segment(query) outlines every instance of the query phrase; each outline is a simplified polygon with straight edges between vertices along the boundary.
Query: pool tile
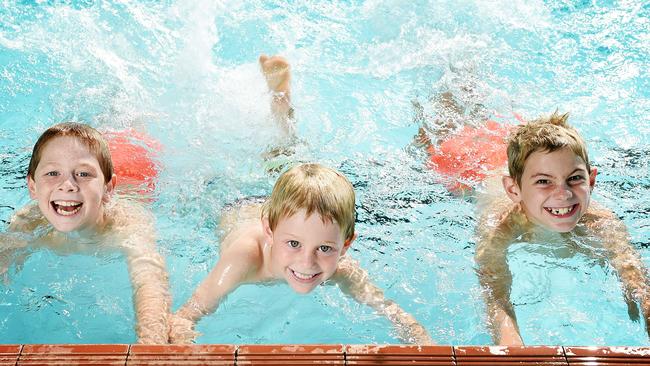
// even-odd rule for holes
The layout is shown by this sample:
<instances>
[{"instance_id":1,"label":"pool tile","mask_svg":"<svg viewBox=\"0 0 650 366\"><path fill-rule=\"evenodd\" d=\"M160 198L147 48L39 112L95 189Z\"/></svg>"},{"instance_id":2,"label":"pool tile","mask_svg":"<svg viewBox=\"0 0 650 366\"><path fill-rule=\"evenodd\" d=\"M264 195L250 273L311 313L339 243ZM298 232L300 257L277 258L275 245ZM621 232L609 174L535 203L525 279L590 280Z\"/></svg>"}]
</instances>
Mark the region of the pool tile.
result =
<instances>
[{"instance_id":1,"label":"pool tile","mask_svg":"<svg viewBox=\"0 0 650 366\"><path fill-rule=\"evenodd\" d=\"M123 344L95 344L93 345L24 345L18 359L17 365L115 365L124 366L126 361L129 345Z\"/></svg>"},{"instance_id":2,"label":"pool tile","mask_svg":"<svg viewBox=\"0 0 650 366\"><path fill-rule=\"evenodd\" d=\"M236 360L238 366L245 365L288 366L286 365L297 366L322 364L333 365L345 365L344 349L343 345L330 345L242 345L238 347Z\"/></svg>"},{"instance_id":3,"label":"pool tile","mask_svg":"<svg viewBox=\"0 0 650 366\"><path fill-rule=\"evenodd\" d=\"M454 348L457 365L520 365L524 364L528 365L561 366L566 366L567 364L563 348L558 346L533 346L519 347L515 346L511 347L497 346L458 346Z\"/></svg>"},{"instance_id":4,"label":"pool tile","mask_svg":"<svg viewBox=\"0 0 650 366\"><path fill-rule=\"evenodd\" d=\"M22 347L21 345L0 345L0 366L15 366Z\"/></svg>"},{"instance_id":5,"label":"pool tile","mask_svg":"<svg viewBox=\"0 0 650 366\"><path fill-rule=\"evenodd\" d=\"M650 347L615 347L565 347L565 352L569 365L650 365Z\"/></svg>"},{"instance_id":6,"label":"pool tile","mask_svg":"<svg viewBox=\"0 0 650 366\"><path fill-rule=\"evenodd\" d=\"M403 345L350 345L345 347L347 365L419 365L454 366L453 350L451 346L425 346Z\"/></svg>"},{"instance_id":7,"label":"pool tile","mask_svg":"<svg viewBox=\"0 0 650 366\"><path fill-rule=\"evenodd\" d=\"M154 365L160 366L185 365L216 365L220 366L231 365L235 365L235 358L236 346L232 345L132 345L127 360L127 366L134 366L139 365L143 366Z\"/></svg>"}]
</instances>

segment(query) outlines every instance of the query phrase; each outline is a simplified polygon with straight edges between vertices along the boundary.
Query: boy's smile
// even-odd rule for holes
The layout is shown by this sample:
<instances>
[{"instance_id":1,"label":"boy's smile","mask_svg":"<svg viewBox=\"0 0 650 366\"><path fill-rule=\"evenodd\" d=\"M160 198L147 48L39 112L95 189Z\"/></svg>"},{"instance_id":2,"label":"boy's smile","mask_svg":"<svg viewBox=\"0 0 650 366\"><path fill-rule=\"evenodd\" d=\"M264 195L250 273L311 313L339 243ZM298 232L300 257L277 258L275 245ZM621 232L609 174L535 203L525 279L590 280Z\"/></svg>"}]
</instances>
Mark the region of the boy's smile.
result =
<instances>
[{"instance_id":1,"label":"boy's smile","mask_svg":"<svg viewBox=\"0 0 650 366\"><path fill-rule=\"evenodd\" d=\"M556 232L567 232L572 230L589 207L591 191L595 183L596 169L588 172L584 161L569 148L563 148L553 152L537 151L531 154L526 161L520 185L516 184L511 177L504 178L504 186L511 199L520 204L529 220L536 224Z\"/></svg>"},{"instance_id":2,"label":"boy's smile","mask_svg":"<svg viewBox=\"0 0 650 366\"><path fill-rule=\"evenodd\" d=\"M327 221L323 222L321 217L317 212L307 216L305 210L301 209L294 215L280 219L275 230L270 230L267 220L264 224L266 240L271 243L270 269L275 277L284 279L297 293L309 293L317 286L331 277L336 271L339 259L347 250L352 241L344 239L338 224Z\"/></svg>"},{"instance_id":3,"label":"boy's smile","mask_svg":"<svg viewBox=\"0 0 650 366\"><path fill-rule=\"evenodd\" d=\"M37 200L40 210L46 218L58 231L65 232L88 229L94 229L103 222L103 204L109 201L114 180L105 185L104 177L97 158L90 152L87 146L74 137L63 136L54 138L46 144L42 151L41 159L36 169L33 177L28 177L28 185L31 198Z\"/></svg>"}]
</instances>

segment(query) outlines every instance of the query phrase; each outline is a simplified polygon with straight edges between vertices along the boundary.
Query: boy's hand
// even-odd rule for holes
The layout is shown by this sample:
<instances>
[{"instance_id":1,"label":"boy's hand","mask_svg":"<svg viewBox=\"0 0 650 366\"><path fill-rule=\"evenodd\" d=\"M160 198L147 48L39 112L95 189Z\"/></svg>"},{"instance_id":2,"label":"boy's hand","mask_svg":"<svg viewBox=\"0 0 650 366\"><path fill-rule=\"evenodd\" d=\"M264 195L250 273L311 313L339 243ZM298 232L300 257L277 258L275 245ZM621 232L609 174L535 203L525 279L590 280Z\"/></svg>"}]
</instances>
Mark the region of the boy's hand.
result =
<instances>
[{"instance_id":1,"label":"boy's hand","mask_svg":"<svg viewBox=\"0 0 650 366\"><path fill-rule=\"evenodd\" d=\"M635 300L626 294L625 295L625 301L627 305L629 318L634 322L638 322L640 317L639 310L637 303L634 301Z\"/></svg>"},{"instance_id":2,"label":"boy's hand","mask_svg":"<svg viewBox=\"0 0 650 366\"><path fill-rule=\"evenodd\" d=\"M194 330L194 323L190 320L186 319L175 314L172 314L170 320L169 343L174 344L187 344L194 343L195 339L201 334Z\"/></svg>"}]
</instances>

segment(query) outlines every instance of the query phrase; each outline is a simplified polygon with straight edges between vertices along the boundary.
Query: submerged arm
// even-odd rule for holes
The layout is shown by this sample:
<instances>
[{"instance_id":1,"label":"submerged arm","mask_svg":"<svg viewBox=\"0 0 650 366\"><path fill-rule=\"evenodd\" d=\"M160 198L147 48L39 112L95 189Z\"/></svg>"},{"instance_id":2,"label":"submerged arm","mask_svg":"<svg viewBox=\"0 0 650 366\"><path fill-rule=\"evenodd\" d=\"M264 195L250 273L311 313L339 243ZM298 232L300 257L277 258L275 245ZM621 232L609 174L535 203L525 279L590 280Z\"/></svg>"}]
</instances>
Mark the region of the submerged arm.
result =
<instances>
[{"instance_id":1,"label":"submerged arm","mask_svg":"<svg viewBox=\"0 0 650 366\"><path fill-rule=\"evenodd\" d=\"M169 282L164 260L154 247L152 242L142 237L134 237L132 245L127 251L127 263L132 284L136 319L136 332L138 343L149 344L166 344L168 340L169 319L171 299L169 291Z\"/></svg>"},{"instance_id":2,"label":"submerged arm","mask_svg":"<svg viewBox=\"0 0 650 366\"><path fill-rule=\"evenodd\" d=\"M338 268L333 280L338 283L342 291L356 300L357 302L368 305L376 311L390 320L393 324L401 341L406 343L423 344L435 344L426 330L412 315L408 313L392 300L385 298L382 290L375 285L369 280L367 272L360 267L358 262L344 255L339 263Z\"/></svg>"},{"instance_id":3,"label":"submerged arm","mask_svg":"<svg viewBox=\"0 0 650 366\"><path fill-rule=\"evenodd\" d=\"M507 248L515 237L518 226L515 222L516 213L509 210L502 216L493 217L487 216L482 218L477 228L478 240L475 256L479 281L484 290L484 296L487 308L488 322L495 344L500 345L524 345L519 331L513 306L510 300L510 294L512 282L512 276L507 261Z\"/></svg>"},{"instance_id":4,"label":"submerged arm","mask_svg":"<svg viewBox=\"0 0 650 366\"><path fill-rule=\"evenodd\" d=\"M242 283L244 282L251 270L250 265L251 261L244 259L248 255L245 253L233 252L225 252L221 257L215 266L195 291L192 296L172 317L172 325L170 333L170 343L191 343L199 334L194 329L195 324L204 316L214 312L225 297Z\"/></svg>"},{"instance_id":5,"label":"submerged arm","mask_svg":"<svg viewBox=\"0 0 650 366\"><path fill-rule=\"evenodd\" d=\"M601 240L606 251L611 265L617 272L623 286L624 296L630 310L631 318L637 318L635 301L639 302L645 318L647 331L650 336L650 284L647 271L639 254L629 241L629 237L624 223L607 210L601 209L587 215L587 225L599 240Z\"/></svg>"}]
</instances>

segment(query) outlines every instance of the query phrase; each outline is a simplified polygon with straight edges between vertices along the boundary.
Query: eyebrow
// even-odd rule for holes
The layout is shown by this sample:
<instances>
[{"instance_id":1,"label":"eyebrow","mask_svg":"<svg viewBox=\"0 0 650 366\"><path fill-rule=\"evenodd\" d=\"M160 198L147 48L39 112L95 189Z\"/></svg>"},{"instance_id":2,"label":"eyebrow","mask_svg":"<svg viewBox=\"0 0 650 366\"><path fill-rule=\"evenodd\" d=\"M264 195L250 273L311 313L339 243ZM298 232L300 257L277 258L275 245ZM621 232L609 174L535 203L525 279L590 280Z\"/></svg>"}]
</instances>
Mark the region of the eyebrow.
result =
<instances>
[{"instance_id":1,"label":"eyebrow","mask_svg":"<svg viewBox=\"0 0 650 366\"><path fill-rule=\"evenodd\" d=\"M530 178L545 177L553 178L554 176L550 174L540 172L530 176ZM581 168L577 168L573 170L569 175L572 175L576 173L577 172L586 172L586 169Z\"/></svg>"},{"instance_id":2,"label":"eyebrow","mask_svg":"<svg viewBox=\"0 0 650 366\"><path fill-rule=\"evenodd\" d=\"M298 238L298 235L296 235L292 233L286 233L287 238L284 240L293 240L301 242L305 241L302 239L304 238ZM326 244L332 245L336 245L338 244L334 241L324 241L321 243Z\"/></svg>"},{"instance_id":3,"label":"eyebrow","mask_svg":"<svg viewBox=\"0 0 650 366\"><path fill-rule=\"evenodd\" d=\"M41 164L43 168L51 168L49 167L57 168L62 165L59 162L55 161L44 161L38 164L40 169ZM82 162L74 167L75 169L82 168L90 169L94 171L98 170L90 163Z\"/></svg>"}]
</instances>

